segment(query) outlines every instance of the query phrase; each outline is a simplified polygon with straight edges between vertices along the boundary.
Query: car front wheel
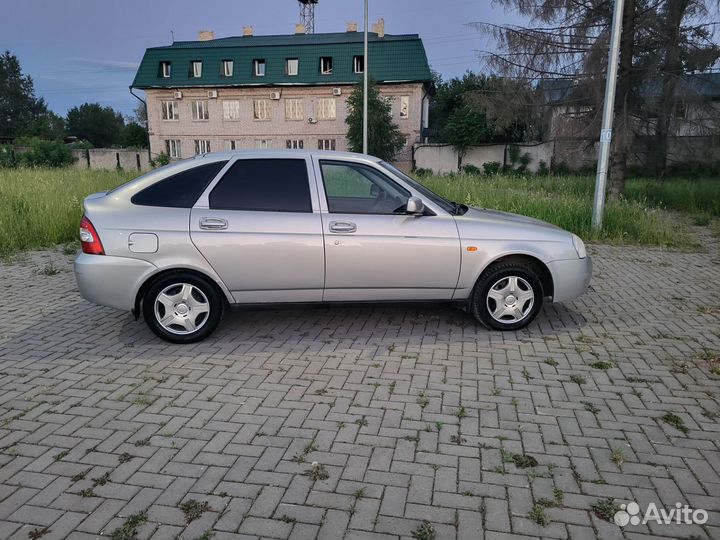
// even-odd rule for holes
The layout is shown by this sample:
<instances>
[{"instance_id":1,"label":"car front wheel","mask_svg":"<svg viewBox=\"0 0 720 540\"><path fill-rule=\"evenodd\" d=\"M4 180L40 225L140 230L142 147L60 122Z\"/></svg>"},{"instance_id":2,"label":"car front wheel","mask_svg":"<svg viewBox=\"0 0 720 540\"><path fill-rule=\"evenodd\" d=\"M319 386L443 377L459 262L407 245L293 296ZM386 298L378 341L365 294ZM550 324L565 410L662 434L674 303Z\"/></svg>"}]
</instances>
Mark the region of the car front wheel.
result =
<instances>
[{"instance_id":1,"label":"car front wheel","mask_svg":"<svg viewBox=\"0 0 720 540\"><path fill-rule=\"evenodd\" d=\"M535 318L541 307L544 294L542 284L537 274L529 267L519 264L507 264L499 263L490 266L480 277L473 291L470 301L470 310L474 317L486 327L496 330L515 330L525 327Z\"/></svg>"},{"instance_id":2,"label":"car front wheel","mask_svg":"<svg viewBox=\"0 0 720 540\"><path fill-rule=\"evenodd\" d=\"M223 308L222 298L208 280L193 274L183 272L171 274L160 278L151 285L146 293L143 303L143 314L146 322L152 331L161 338L174 343L190 343L200 341L212 333L219 323Z\"/></svg>"}]
</instances>

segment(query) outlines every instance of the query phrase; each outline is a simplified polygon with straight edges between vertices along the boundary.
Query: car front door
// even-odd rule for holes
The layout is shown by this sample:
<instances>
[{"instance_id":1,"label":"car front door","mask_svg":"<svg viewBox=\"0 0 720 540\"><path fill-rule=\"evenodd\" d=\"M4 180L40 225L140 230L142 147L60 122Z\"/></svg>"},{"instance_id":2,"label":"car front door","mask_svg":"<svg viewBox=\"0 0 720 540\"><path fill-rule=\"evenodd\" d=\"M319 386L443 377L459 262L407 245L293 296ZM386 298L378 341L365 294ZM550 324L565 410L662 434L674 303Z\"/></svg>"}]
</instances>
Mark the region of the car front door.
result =
<instances>
[{"instance_id":1,"label":"car front door","mask_svg":"<svg viewBox=\"0 0 720 540\"><path fill-rule=\"evenodd\" d=\"M323 299L327 301L374 300L450 299L457 284L460 267L460 245L458 232L452 214L428 211L423 215L410 215L405 212L407 200L413 194L376 167L369 164L344 160L316 159L315 163L321 177L318 183L321 201L325 250L325 287Z\"/></svg>"},{"instance_id":2,"label":"car front door","mask_svg":"<svg viewBox=\"0 0 720 540\"><path fill-rule=\"evenodd\" d=\"M222 279L238 303L273 302L304 302L321 300L324 281L324 251L321 216L318 205L317 188L309 158L241 158L234 162L223 176L214 182L197 202L191 213L190 228L192 241Z\"/></svg>"}]
</instances>

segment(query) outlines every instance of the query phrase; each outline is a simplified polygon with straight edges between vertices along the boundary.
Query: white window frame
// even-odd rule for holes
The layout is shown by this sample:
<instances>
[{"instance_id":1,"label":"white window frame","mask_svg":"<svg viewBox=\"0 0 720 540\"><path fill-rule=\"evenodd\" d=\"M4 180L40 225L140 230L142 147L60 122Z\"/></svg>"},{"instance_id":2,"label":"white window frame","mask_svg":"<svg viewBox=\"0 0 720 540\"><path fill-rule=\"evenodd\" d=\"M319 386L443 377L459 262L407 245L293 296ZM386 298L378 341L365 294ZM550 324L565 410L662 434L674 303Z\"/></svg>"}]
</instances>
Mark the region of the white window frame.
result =
<instances>
[{"instance_id":1,"label":"white window frame","mask_svg":"<svg viewBox=\"0 0 720 540\"><path fill-rule=\"evenodd\" d=\"M304 109L303 100L300 98L285 98L285 119L288 120L297 121L304 120Z\"/></svg>"},{"instance_id":2,"label":"white window frame","mask_svg":"<svg viewBox=\"0 0 720 540\"><path fill-rule=\"evenodd\" d=\"M266 99L254 99L253 102L253 116L254 120L263 121L267 121L271 120L271 110L270 101Z\"/></svg>"},{"instance_id":3,"label":"white window frame","mask_svg":"<svg viewBox=\"0 0 720 540\"><path fill-rule=\"evenodd\" d=\"M287 139L286 142L286 149L303 149L304 147L304 140L302 139Z\"/></svg>"},{"instance_id":4,"label":"white window frame","mask_svg":"<svg viewBox=\"0 0 720 540\"><path fill-rule=\"evenodd\" d=\"M319 120L335 120L337 117L337 100L334 98L321 98L317 100L316 109L316 115Z\"/></svg>"},{"instance_id":5,"label":"white window frame","mask_svg":"<svg viewBox=\"0 0 720 540\"><path fill-rule=\"evenodd\" d=\"M363 73L364 71L364 55L357 55L353 56L353 69L354 73L359 74ZM359 67L362 66L361 68Z\"/></svg>"},{"instance_id":6,"label":"white window frame","mask_svg":"<svg viewBox=\"0 0 720 540\"><path fill-rule=\"evenodd\" d=\"M240 100L222 100L223 114L223 121L236 121L240 120Z\"/></svg>"},{"instance_id":7,"label":"white window frame","mask_svg":"<svg viewBox=\"0 0 720 540\"><path fill-rule=\"evenodd\" d=\"M267 67L265 59L253 59L253 65L254 75L257 77L264 77L266 74L266 69Z\"/></svg>"},{"instance_id":8,"label":"white window frame","mask_svg":"<svg viewBox=\"0 0 720 540\"><path fill-rule=\"evenodd\" d=\"M299 73L299 58L286 58L286 74L289 76L297 76Z\"/></svg>"},{"instance_id":9,"label":"white window frame","mask_svg":"<svg viewBox=\"0 0 720 540\"><path fill-rule=\"evenodd\" d=\"M210 140L202 139L200 140L194 140L195 155L199 155L211 152Z\"/></svg>"},{"instance_id":10,"label":"white window frame","mask_svg":"<svg viewBox=\"0 0 720 540\"><path fill-rule=\"evenodd\" d=\"M256 139L255 142L255 148L258 149L267 149L272 148L272 139Z\"/></svg>"},{"instance_id":11,"label":"white window frame","mask_svg":"<svg viewBox=\"0 0 720 540\"><path fill-rule=\"evenodd\" d=\"M201 78L202 76L202 61L191 61L191 66L192 78Z\"/></svg>"},{"instance_id":12,"label":"white window frame","mask_svg":"<svg viewBox=\"0 0 720 540\"><path fill-rule=\"evenodd\" d=\"M242 147L241 142L241 140L238 140L233 139L229 140L225 140L225 145L226 149L232 151L240 149Z\"/></svg>"},{"instance_id":13,"label":"white window frame","mask_svg":"<svg viewBox=\"0 0 720 540\"><path fill-rule=\"evenodd\" d=\"M162 61L161 63L161 67L162 77L165 78L169 78L171 77L172 69L172 63L169 61Z\"/></svg>"},{"instance_id":14,"label":"white window frame","mask_svg":"<svg viewBox=\"0 0 720 540\"><path fill-rule=\"evenodd\" d=\"M331 75L333 71L333 57L329 56L320 57L320 73L323 75Z\"/></svg>"},{"instance_id":15,"label":"white window frame","mask_svg":"<svg viewBox=\"0 0 720 540\"><path fill-rule=\"evenodd\" d=\"M321 150L330 150L335 151L336 149L336 139L319 139L318 142L318 149Z\"/></svg>"},{"instance_id":16,"label":"white window frame","mask_svg":"<svg viewBox=\"0 0 720 540\"><path fill-rule=\"evenodd\" d=\"M234 68L234 61L232 60L224 59L226 60L222 60L222 70L223 76L227 77L231 77L233 76Z\"/></svg>"},{"instance_id":17,"label":"white window frame","mask_svg":"<svg viewBox=\"0 0 720 540\"><path fill-rule=\"evenodd\" d=\"M409 119L409 96L405 95L400 96L399 103L400 103L399 114L400 119Z\"/></svg>"},{"instance_id":18,"label":"white window frame","mask_svg":"<svg viewBox=\"0 0 720 540\"><path fill-rule=\"evenodd\" d=\"M166 153L171 158L181 158L181 140L177 139L169 139L165 141Z\"/></svg>"},{"instance_id":19,"label":"white window frame","mask_svg":"<svg viewBox=\"0 0 720 540\"><path fill-rule=\"evenodd\" d=\"M172 100L162 100L161 103L161 117L163 121L175 121L179 120L179 106L176 101Z\"/></svg>"},{"instance_id":20,"label":"white window frame","mask_svg":"<svg viewBox=\"0 0 720 540\"><path fill-rule=\"evenodd\" d=\"M205 121L209 120L209 107L208 100L194 100L190 101L192 113L192 121Z\"/></svg>"}]
</instances>

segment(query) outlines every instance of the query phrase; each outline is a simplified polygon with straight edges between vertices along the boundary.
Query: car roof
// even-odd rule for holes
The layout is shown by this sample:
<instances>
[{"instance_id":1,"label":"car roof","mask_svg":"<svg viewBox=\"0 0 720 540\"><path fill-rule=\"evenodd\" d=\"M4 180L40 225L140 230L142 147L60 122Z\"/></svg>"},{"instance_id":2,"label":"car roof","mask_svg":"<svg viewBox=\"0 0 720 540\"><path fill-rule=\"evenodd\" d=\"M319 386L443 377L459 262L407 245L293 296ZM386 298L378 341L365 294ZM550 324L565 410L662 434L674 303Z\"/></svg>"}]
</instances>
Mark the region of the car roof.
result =
<instances>
[{"instance_id":1,"label":"car roof","mask_svg":"<svg viewBox=\"0 0 720 540\"><path fill-rule=\"evenodd\" d=\"M382 161L377 157L359 153L334 151L328 150L303 150L271 149L253 149L251 150L237 150L217 152L211 152L195 156L196 160L210 159L215 160L223 158L228 159L238 157L285 158L289 157L306 158L311 156L328 159L350 159L375 163Z\"/></svg>"}]
</instances>

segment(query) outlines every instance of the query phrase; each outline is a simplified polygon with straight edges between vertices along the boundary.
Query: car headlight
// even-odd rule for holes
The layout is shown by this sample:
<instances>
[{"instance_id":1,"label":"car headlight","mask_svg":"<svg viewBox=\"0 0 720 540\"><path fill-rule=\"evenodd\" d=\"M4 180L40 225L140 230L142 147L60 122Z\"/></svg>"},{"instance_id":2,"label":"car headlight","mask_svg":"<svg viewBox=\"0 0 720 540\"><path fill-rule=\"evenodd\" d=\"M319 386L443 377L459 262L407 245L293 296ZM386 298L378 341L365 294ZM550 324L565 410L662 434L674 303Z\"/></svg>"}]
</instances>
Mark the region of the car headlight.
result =
<instances>
[{"instance_id":1,"label":"car headlight","mask_svg":"<svg viewBox=\"0 0 720 540\"><path fill-rule=\"evenodd\" d=\"M582 239L573 233L572 238L572 242L575 249L580 259L586 258L587 256L585 245Z\"/></svg>"}]
</instances>

